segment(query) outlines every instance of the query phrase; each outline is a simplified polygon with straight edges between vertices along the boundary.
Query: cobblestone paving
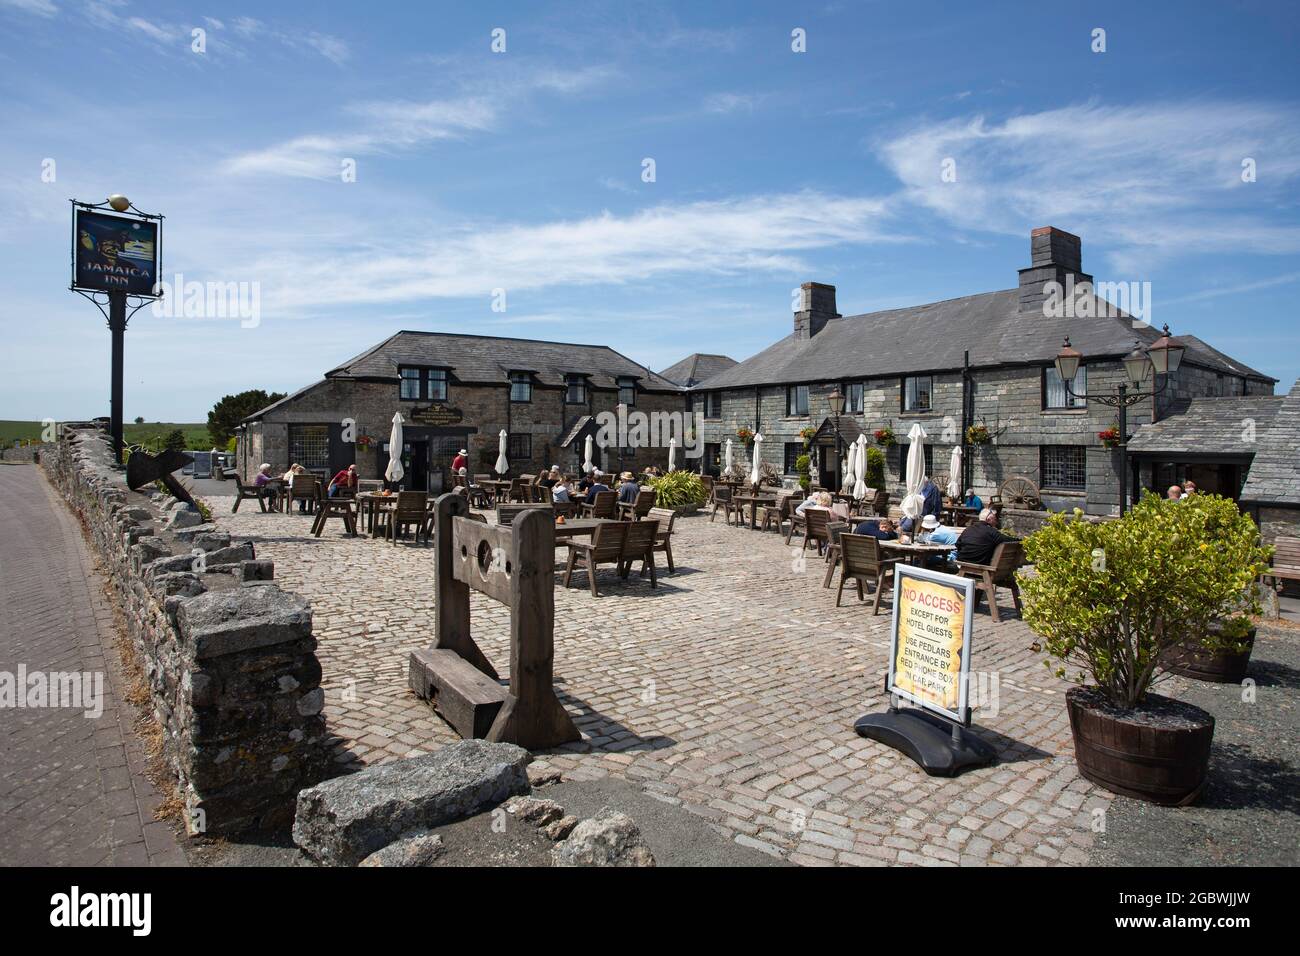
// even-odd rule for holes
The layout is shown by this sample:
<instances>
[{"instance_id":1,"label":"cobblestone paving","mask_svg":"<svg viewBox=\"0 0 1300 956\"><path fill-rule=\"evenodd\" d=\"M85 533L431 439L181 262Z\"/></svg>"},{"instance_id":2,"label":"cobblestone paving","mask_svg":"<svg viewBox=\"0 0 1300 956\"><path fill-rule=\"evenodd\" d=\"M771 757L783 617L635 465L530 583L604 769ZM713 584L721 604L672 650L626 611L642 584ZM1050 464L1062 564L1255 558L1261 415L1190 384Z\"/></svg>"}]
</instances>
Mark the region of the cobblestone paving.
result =
<instances>
[{"instance_id":1,"label":"cobblestone paving","mask_svg":"<svg viewBox=\"0 0 1300 956\"><path fill-rule=\"evenodd\" d=\"M112 607L103 592L104 578L94 567L75 519L33 466L0 466L0 539L4 556L0 563L0 670L14 675L22 664L28 672L103 673L104 709L99 717L86 717L84 708L48 707L0 709L0 865L184 865L184 858L169 825L152 817L162 798L144 776L145 754L129 725L134 713L122 699L123 679L118 665Z\"/></svg>"},{"instance_id":2,"label":"cobblestone paving","mask_svg":"<svg viewBox=\"0 0 1300 956\"><path fill-rule=\"evenodd\" d=\"M802 568L777 535L736 528L698 516L678 521L674 542L677 575L662 574L656 591L644 579L621 583L609 569L598 572L602 596L593 600L580 576L569 590L556 587L556 681L560 696L584 735L582 742L537 758L576 780L619 775L663 800L700 815L737 842L806 865L1082 864L1088 861L1095 823L1111 796L1078 777L1063 696L1067 686L1051 676L1031 647L1034 637L1008 606L998 627L983 609L976 617L973 668L998 677L998 707L975 714L975 727L1000 750L999 764L952 779L928 777L901 753L853 734L854 718L886 706L882 688L888 648L886 602L877 618L847 593L841 609L821 583L825 565L810 552ZM342 763L373 763L439 747L458 738L406 685L409 651L432 642L433 549L345 536L333 524L319 540L308 536L309 516L264 514L246 505L232 516L229 498L210 501L224 528L255 541L259 556L274 559L278 582L312 600L331 730L341 738L335 758ZM475 638L503 674L508 664L508 612L476 593L472 605Z\"/></svg>"}]
</instances>

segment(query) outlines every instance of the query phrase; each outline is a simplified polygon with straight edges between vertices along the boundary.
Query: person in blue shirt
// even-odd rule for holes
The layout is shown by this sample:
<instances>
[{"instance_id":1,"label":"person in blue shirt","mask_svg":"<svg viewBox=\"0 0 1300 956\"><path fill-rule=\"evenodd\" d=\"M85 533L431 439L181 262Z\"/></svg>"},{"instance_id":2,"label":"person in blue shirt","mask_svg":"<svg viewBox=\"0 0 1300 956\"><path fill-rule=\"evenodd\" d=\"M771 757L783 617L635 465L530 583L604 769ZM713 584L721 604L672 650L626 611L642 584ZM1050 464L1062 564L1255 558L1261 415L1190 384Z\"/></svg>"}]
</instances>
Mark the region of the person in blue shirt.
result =
<instances>
[{"instance_id":1,"label":"person in blue shirt","mask_svg":"<svg viewBox=\"0 0 1300 956\"><path fill-rule=\"evenodd\" d=\"M870 536L882 540L895 540L899 537L894 529L893 523L888 517L878 519L870 519L859 524L854 530L855 534Z\"/></svg>"},{"instance_id":2,"label":"person in blue shirt","mask_svg":"<svg viewBox=\"0 0 1300 956\"><path fill-rule=\"evenodd\" d=\"M640 491L640 486L635 480L633 474L628 471L624 471L620 476L621 484L618 491L618 501L621 503L635 503Z\"/></svg>"},{"instance_id":3,"label":"person in blue shirt","mask_svg":"<svg viewBox=\"0 0 1300 956\"><path fill-rule=\"evenodd\" d=\"M984 507L982 499L971 489L967 489L965 498L963 502L965 507L976 509L978 511L982 511Z\"/></svg>"},{"instance_id":4,"label":"person in blue shirt","mask_svg":"<svg viewBox=\"0 0 1300 956\"><path fill-rule=\"evenodd\" d=\"M585 503L590 504L594 503L597 494L604 491L609 491L610 489L604 482L604 474L598 469L592 472L591 478L592 482L588 489L584 499Z\"/></svg>"},{"instance_id":5,"label":"person in blue shirt","mask_svg":"<svg viewBox=\"0 0 1300 956\"><path fill-rule=\"evenodd\" d=\"M922 511L922 517L929 516L937 517L941 514L943 505L941 490L928 476L921 485L920 492L924 500Z\"/></svg>"},{"instance_id":6,"label":"person in blue shirt","mask_svg":"<svg viewBox=\"0 0 1300 956\"><path fill-rule=\"evenodd\" d=\"M946 555L937 555L927 560L927 566L937 570L943 570L947 568L950 562L955 562L956 558L955 546L959 537L959 530L942 526L934 516L928 515L922 520L921 531L917 541L924 543L951 545L955 549Z\"/></svg>"}]
</instances>

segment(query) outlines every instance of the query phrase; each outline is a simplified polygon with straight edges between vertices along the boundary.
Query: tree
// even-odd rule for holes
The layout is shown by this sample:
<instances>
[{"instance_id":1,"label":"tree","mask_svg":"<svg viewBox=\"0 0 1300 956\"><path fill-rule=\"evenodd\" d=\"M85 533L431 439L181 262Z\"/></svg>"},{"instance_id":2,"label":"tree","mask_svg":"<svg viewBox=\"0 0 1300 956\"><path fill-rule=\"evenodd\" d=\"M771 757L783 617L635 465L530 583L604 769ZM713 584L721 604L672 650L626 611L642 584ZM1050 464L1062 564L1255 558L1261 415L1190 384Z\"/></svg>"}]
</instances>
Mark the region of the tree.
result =
<instances>
[{"instance_id":1,"label":"tree","mask_svg":"<svg viewBox=\"0 0 1300 956\"><path fill-rule=\"evenodd\" d=\"M271 404L285 397L285 393L272 392L268 393L260 389L252 389L237 394L224 396L208 414L208 432L213 443L218 446L225 445L233 436L234 430L244 419Z\"/></svg>"},{"instance_id":2,"label":"tree","mask_svg":"<svg viewBox=\"0 0 1300 956\"><path fill-rule=\"evenodd\" d=\"M135 424L139 425L144 423L144 419L143 416L137 416L134 420Z\"/></svg>"},{"instance_id":3,"label":"tree","mask_svg":"<svg viewBox=\"0 0 1300 956\"><path fill-rule=\"evenodd\" d=\"M182 430L178 429L174 429L169 433L164 441L164 447L169 450L177 450L184 451L186 447L186 439Z\"/></svg>"}]
</instances>

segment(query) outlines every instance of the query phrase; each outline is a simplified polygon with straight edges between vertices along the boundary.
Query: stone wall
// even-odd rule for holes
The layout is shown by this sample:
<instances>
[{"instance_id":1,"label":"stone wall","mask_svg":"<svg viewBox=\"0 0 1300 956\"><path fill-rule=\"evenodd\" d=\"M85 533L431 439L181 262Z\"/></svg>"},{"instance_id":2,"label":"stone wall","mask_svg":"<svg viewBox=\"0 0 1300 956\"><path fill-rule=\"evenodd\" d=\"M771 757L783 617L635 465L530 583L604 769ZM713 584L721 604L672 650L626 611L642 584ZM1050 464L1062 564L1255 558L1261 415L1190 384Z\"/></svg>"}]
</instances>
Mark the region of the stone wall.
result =
<instances>
[{"instance_id":1,"label":"stone wall","mask_svg":"<svg viewBox=\"0 0 1300 956\"><path fill-rule=\"evenodd\" d=\"M252 542L234 542L189 506L157 490L129 491L102 431L68 427L59 442L46 446L41 458L48 475L82 521L107 569L151 695L153 712L163 732L165 760L177 780L190 832L220 835L279 825L291 819L297 792L324 779L329 762L320 678L310 606L300 597L275 587L271 562L256 560Z\"/></svg>"}]
</instances>

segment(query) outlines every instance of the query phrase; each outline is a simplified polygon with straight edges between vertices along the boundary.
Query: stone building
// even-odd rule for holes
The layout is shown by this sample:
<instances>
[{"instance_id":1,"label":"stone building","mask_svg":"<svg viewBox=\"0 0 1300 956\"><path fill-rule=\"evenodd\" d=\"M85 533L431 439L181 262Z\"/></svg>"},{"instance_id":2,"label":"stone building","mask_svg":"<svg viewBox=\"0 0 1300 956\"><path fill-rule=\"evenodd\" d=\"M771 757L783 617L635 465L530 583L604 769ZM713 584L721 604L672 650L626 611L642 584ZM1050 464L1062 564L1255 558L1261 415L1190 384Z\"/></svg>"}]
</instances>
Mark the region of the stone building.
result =
<instances>
[{"instance_id":1,"label":"stone building","mask_svg":"<svg viewBox=\"0 0 1300 956\"><path fill-rule=\"evenodd\" d=\"M1081 240L1061 230L1046 226L1031 232L1031 259L1014 288L905 308L846 317L839 314L834 286L804 282L791 334L750 358L711 376L690 390L693 410L703 415L704 467L715 470L726 440L733 439L733 461L749 462L749 447L737 438L741 428L764 435L764 459L791 475L809 435L814 480L839 487L839 449L864 431L873 442L876 430L891 428L900 443L886 448L885 481L895 504L902 495L907 432L918 422L927 431L927 472L946 484L951 453L970 425L984 425L992 439L985 445L967 445L961 484L988 498L1009 478L1022 475L1035 483L1048 507L1104 514L1118 510L1120 451L1105 448L1098 434L1116 423L1116 409L1070 396L1052 365L1066 335L1085 360L1071 388L1075 393L1112 393L1125 378L1122 360L1138 344L1149 347L1161 334L1097 295L1082 268ZM1210 395L1271 395L1275 380L1236 361L1192 336L1184 336L1185 355L1162 395L1127 409L1130 434L1192 398ZM827 398L837 388L846 397L844 413L835 421ZM1129 487L1154 480L1151 468L1143 476L1134 462ZM1064 304L1053 300L1053 285L1068 292Z\"/></svg>"},{"instance_id":2,"label":"stone building","mask_svg":"<svg viewBox=\"0 0 1300 956\"><path fill-rule=\"evenodd\" d=\"M701 386L711 377L736 365L737 361L725 355L701 353L694 353L659 373L663 377L688 389Z\"/></svg>"},{"instance_id":3,"label":"stone building","mask_svg":"<svg viewBox=\"0 0 1300 956\"><path fill-rule=\"evenodd\" d=\"M554 463L572 471L580 464L587 434L597 435L600 412L616 412L620 404L640 412L683 412L682 387L604 346L434 332L402 331L326 373L322 379L251 415L240 427L237 460L241 474L250 479L261 462L269 462L278 473L294 462L329 475L355 462L362 478L381 478L389 462L388 440L395 412L405 419L403 459L407 488L435 491L450 487L450 463L460 448L468 449L471 473L491 472L498 456L499 432L506 431L511 475L535 472ZM596 464L608 468L666 466L667 448L595 448Z\"/></svg>"},{"instance_id":4,"label":"stone building","mask_svg":"<svg viewBox=\"0 0 1300 956\"><path fill-rule=\"evenodd\" d=\"M1240 497L1242 505L1253 514L1267 543L1281 536L1300 537L1300 381L1297 381L1280 404L1268 428L1260 431L1258 449L1254 456Z\"/></svg>"}]
</instances>

